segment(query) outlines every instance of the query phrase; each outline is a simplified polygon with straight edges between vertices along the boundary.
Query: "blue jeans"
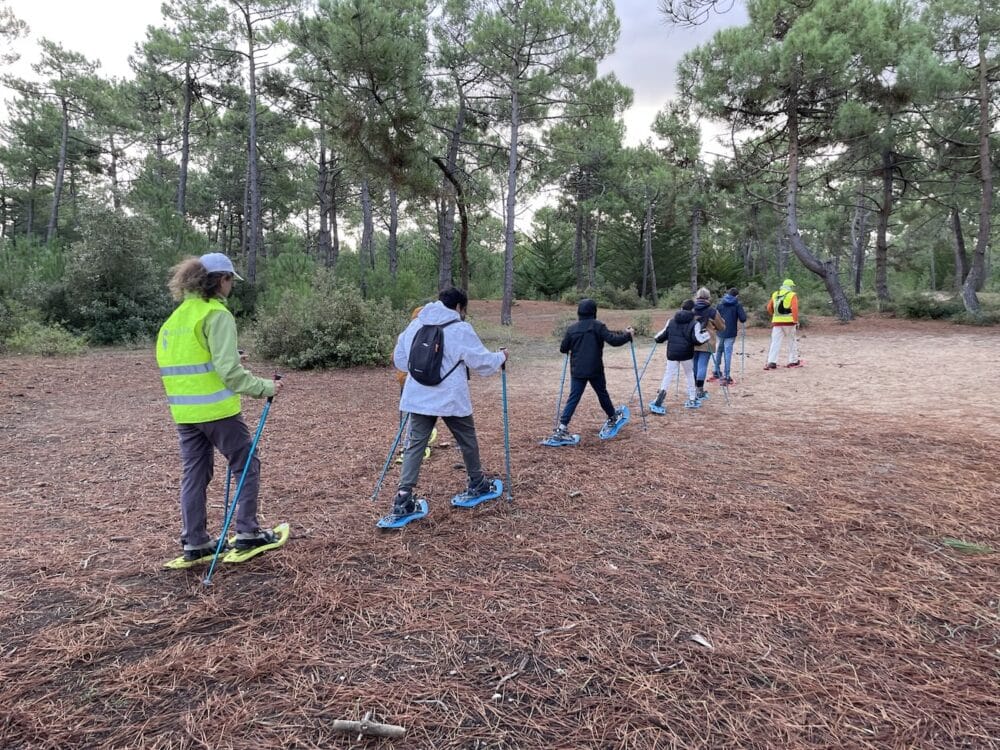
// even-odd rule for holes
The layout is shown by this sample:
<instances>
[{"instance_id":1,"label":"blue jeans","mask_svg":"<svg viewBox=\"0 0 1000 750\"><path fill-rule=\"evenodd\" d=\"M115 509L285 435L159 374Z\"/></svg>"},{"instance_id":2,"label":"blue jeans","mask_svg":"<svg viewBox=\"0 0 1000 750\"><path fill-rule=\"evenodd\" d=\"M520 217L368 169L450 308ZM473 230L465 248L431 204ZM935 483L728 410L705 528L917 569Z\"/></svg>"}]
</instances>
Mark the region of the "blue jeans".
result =
<instances>
[{"instance_id":1,"label":"blue jeans","mask_svg":"<svg viewBox=\"0 0 1000 750\"><path fill-rule=\"evenodd\" d=\"M735 341L735 337L729 338L719 338L716 352L714 360L714 375L718 378L723 372L725 377L729 379L731 372L731 365ZM724 356L725 363L724 370L721 366L721 361Z\"/></svg>"},{"instance_id":2,"label":"blue jeans","mask_svg":"<svg viewBox=\"0 0 1000 750\"><path fill-rule=\"evenodd\" d=\"M707 375L708 363L712 356L712 353L707 351L695 351L693 360L694 368L694 378L699 387L704 384Z\"/></svg>"}]
</instances>

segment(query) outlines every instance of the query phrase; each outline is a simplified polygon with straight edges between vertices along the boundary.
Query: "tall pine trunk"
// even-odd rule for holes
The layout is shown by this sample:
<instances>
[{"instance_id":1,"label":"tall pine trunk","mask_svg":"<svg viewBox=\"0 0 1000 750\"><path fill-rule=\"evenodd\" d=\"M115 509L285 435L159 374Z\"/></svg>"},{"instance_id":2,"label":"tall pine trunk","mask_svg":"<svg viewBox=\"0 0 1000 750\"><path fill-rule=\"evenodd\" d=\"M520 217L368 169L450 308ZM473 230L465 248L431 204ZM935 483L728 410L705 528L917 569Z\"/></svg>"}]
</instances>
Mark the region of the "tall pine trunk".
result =
<instances>
[{"instance_id":1,"label":"tall pine trunk","mask_svg":"<svg viewBox=\"0 0 1000 750\"><path fill-rule=\"evenodd\" d=\"M46 244L51 243L55 238L58 220L58 215L67 161L69 121L67 100L61 99L61 105L62 119L61 128L60 147L50 215L46 235Z\"/></svg>"},{"instance_id":2,"label":"tall pine trunk","mask_svg":"<svg viewBox=\"0 0 1000 750\"><path fill-rule=\"evenodd\" d=\"M584 221L583 216L583 208L578 196L576 203L575 231L574 235L573 256L573 264L575 277L576 291L582 291L586 286L586 281L583 269L583 225Z\"/></svg>"},{"instance_id":3,"label":"tall pine trunk","mask_svg":"<svg viewBox=\"0 0 1000 750\"><path fill-rule=\"evenodd\" d=\"M857 199L851 225L851 267L853 290L856 295L861 293L868 235L867 223L871 212L862 205L864 198L864 185L858 185Z\"/></svg>"},{"instance_id":4,"label":"tall pine trunk","mask_svg":"<svg viewBox=\"0 0 1000 750\"><path fill-rule=\"evenodd\" d=\"M600 225L600 212L596 211L590 219L590 231L588 232L589 246L587 270L588 285L592 287L596 286L597 245L598 239L598 232Z\"/></svg>"},{"instance_id":5,"label":"tall pine trunk","mask_svg":"<svg viewBox=\"0 0 1000 750\"><path fill-rule=\"evenodd\" d=\"M890 301L891 297L888 286L888 230L889 222L893 208L893 190L895 166L895 156L891 150L884 148L881 154L882 164L881 172L882 176L882 198L878 214L875 262L875 288L877 299L881 301Z\"/></svg>"},{"instance_id":6,"label":"tall pine trunk","mask_svg":"<svg viewBox=\"0 0 1000 750\"><path fill-rule=\"evenodd\" d=\"M698 264L700 252L700 232L703 212L700 205L696 205L692 212L691 223L692 240L690 254L690 278L689 278L692 296L695 294L698 288Z\"/></svg>"},{"instance_id":7,"label":"tall pine trunk","mask_svg":"<svg viewBox=\"0 0 1000 750\"><path fill-rule=\"evenodd\" d=\"M37 168L33 168L31 174L31 180L27 206L26 225L26 237L29 242L29 244L33 237L35 214L35 195L37 187L38 173Z\"/></svg>"},{"instance_id":8,"label":"tall pine trunk","mask_svg":"<svg viewBox=\"0 0 1000 750\"><path fill-rule=\"evenodd\" d=\"M968 274L969 270L969 262L961 220L960 211L956 208L952 208L950 215L954 239L955 271L955 289L961 292L964 281Z\"/></svg>"},{"instance_id":9,"label":"tall pine trunk","mask_svg":"<svg viewBox=\"0 0 1000 750\"><path fill-rule=\"evenodd\" d=\"M329 212L330 222L331 246L331 253L329 267L334 268L338 262L340 248L338 224L338 199L337 201L339 176L343 168L338 168L333 170L330 176L330 188L329 192L330 200L330 208Z\"/></svg>"},{"instance_id":10,"label":"tall pine trunk","mask_svg":"<svg viewBox=\"0 0 1000 750\"><path fill-rule=\"evenodd\" d=\"M651 199L647 201L644 225L644 277L643 286L645 295L647 268L648 270L649 288L650 290L649 299L654 307L658 304L658 296L652 250L653 206L654 201Z\"/></svg>"},{"instance_id":11,"label":"tall pine trunk","mask_svg":"<svg viewBox=\"0 0 1000 750\"><path fill-rule=\"evenodd\" d=\"M256 281L257 260L263 240L261 209L261 196L259 174L257 139L257 89L254 30L248 14L246 20L246 28L248 47L247 55L249 72L248 132L249 136L248 161L248 184L249 218L247 249L247 280L252 283Z\"/></svg>"},{"instance_id":12,"label":"tall pine trunk","mask_svg":"<svg viewBox=\"0 0 1000 750\"><path fill-rule=\"evenodd\" d=\"M176 201L176 211L178 216L185 219L186 211L186 194L190 148L190 124L193 94L193 85L190 62L185 62L184 94L181 129L182 137Z\"/></svg>"},{"instance_id":13,"label":"tall pine trunk","mask_svg":"<svg viewBox=\"0 0 1000 750\"><path fill-rule=\"evenodd\" d=\"M117 211L121 206L121 199L120 186L118 176L118 153L115 144L113 134L109 136L109 150L111 158L109 168L109 177L111 184L113 206Z\"/></svg>"},{"instance_id":14,"label":"tall pine trunk","mask_svg":"<svg viewBox=\"0 0 1000 750\"><path fill-rule=\"evenodd\" d=\"M361 183L360 199L363 223L358 262L359 266L360 282L363 297L367 298L367 267L374 269L373 234L374 234L372 208L368 177L363 177Z\"/></svg>"},{"instance_id":15,"label":"tall pine trunk","mask_svg":"<svg viewBox=\"0 0 1000 750\"><path fill-rule=\"evenodd\" d=\"M455 81L459 88L459 105L454 128L450 133L446 158L443 165L435 160L443 171L442 184L442 195L438 205L439 245L438 287L441 291L453 285L454 232L454 214L458 196L461 191L456 174L458 153L466 119L466 102L459 83ZM467 267L463 271L462 289L467 291L468 272ZM463 229L467 234L467 226Z\"/></svg>"},{"instance_id":16,"label":"tall pine trunk","mask_svg":"<svg viewBox=\"0 0 1000 750\"><path fill-rule=\"evenodd\" d=\"M316 189L319 217L319 226L317 242L317 253L326 267L331 267L331 240L329 224L330 204L330 179L325 140L325 128L321 124L319 136L319 158Z\"/></svg>"},{"instance_id":17,"label":"tall pine trunk","mask_svg":"<svg viewBox=\"0 0 1000 750\"><path fill-rule=\"evenodd\" d=\"M821 261L810 252L800 234L797 218L797 195L799 183L799 142L797 100L792 96L789 106L788 119L788 172L786 194L786 223L788 236L794 253L801 263L810 271L822 279L830 296L834 314L842 321L850 321L853 316L849 302L840 283L839 277L830 261Z\"/></svg>"},{"instance_id":18,"label":"tall pine trunk","mask_svg":"<svg viewBox=\"0 0 1000 750\"><path fill-rule=\"evenodd\" d=\"M398 267L397 233L398 231L398 193L397 189L394 185L390 185L389 190L389 206L390 212L387 243L388 266L391 278L395 280L397 275Z\"/></svg>"},{"instance_id":19,"label":"tall pine trunk","mask_svg":"<svg viewBox=\"0 0 1000 750\"><path fill-rule=\"evenodd\" d=\"M984 0L979 1L979 116L979 156L981 199L977 240L970 267L962 288L962 296L966 311L977 315L980 311L980 304L977 294L985 280L985 258L990 239L993 196L993 183L991 166L990 139L992 124L990 113L990 88L988 50L986 34L982 27L983 19L986 9Z\"/></svg>"},{"instance_id":20,"label":"tall pine trunk","mask_svg":"<svg viewBox=\"0 0 1000 750\"><path fill-rule=\"evenodd\" d=\"M502 325L512 325L513 285L514 276L513 265L515 238L515 218L518 160L518 144L520 120L519 97L517 87L517 72L520 63L515 59L512 73L510 142L505 209L505 238L503 296L500 321Z\"/></svg>"}]
</instances>

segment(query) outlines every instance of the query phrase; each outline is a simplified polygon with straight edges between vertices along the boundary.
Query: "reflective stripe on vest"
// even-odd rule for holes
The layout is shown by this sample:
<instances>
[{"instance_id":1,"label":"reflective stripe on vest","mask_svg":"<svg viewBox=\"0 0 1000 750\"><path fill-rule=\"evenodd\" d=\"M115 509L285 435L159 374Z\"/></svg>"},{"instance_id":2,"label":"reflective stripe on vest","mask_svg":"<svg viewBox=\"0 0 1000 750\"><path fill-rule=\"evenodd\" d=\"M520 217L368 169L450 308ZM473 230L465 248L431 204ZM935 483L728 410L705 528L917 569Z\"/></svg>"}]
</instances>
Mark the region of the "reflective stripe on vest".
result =
<instances>
[{"instance_id":1,"label":"reflective stripe on vest","mask_svg":"<svg viewBox=\"0 0 1000 750\"><path fill-rule=\"evenodd\" d=\"M791 311L791 300L795 297L795 292L789 291L782 294L780 290L773 293L771 298L773 311L772 316L772 323L794 323L794 319ZM778 310L782 307L787 307L788 313L783 313ZM787 299L788 304L784 304Z\"/></svg>"},{"instance_id":2,"label":"reflective stripe on vest","mask_svg":"<svg viewBox=\"0 0 1000 750\"><path fill-rule=\"evenodd\" d=\"M239 395L227 388L214 367L204 331L204 320L215 311L229 312L218 299L206 300L193 296L185 299L163 325L158 334L156 348L157 361L172 415L176 423L185 424L210 422L239 414L241 407Z\"/></svg>"}]
</instances>

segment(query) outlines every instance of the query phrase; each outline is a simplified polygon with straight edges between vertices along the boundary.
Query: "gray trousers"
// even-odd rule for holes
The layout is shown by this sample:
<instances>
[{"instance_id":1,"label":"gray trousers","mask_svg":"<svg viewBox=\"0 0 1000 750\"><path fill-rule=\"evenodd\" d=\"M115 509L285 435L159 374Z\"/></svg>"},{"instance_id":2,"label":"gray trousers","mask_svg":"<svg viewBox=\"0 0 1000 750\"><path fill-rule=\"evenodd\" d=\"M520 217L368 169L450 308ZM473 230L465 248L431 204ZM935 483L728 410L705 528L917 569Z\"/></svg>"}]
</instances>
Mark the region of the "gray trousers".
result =
<instances>
[{"instance_id":1,"label":"gray trousers","mask_svg":"<svg viewBox=\"0 0 1000 750\"><path fill-rule=\"evenodd\" d=\"M427 443L438 418L437 416L410 413L411 439L405 450L398 488L402 490L412 490L417 482ZM479 482L483 476L478 443L472 414L465 417L446 416L441 418L453 436L461 451L470 483Z\"/></svg>"},{"instance_id":2,"label":"gray trousers","mask_svg":"<svg viewBox=\"0 0 1000 750\"><path fill-rule=\"evenodd\" d=\"M180 499L182 521L181 542L185 548L199 548L211 540L207 530L206 490L214 472L214 448L218 449L226 458L233 473L231 492L235 492L252 444L249 429L240 414L229 418L198 424L178 424L178 431L183 474ZM237 532L253 533L259 528L256 516L258 504L260 462L255 454L249 467L240 495L235 517L235 528Z\"/></svg>"}]
</instances>

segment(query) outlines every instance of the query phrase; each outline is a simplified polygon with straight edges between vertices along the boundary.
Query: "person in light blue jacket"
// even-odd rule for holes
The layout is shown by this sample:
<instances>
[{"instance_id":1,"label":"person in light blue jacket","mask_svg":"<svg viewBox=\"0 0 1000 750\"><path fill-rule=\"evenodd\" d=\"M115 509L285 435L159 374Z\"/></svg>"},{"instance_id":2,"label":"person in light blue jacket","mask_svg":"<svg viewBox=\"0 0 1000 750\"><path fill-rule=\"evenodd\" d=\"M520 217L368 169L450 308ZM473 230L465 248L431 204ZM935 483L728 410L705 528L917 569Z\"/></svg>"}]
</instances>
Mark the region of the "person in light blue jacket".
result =
<instances>
[{"instance_id":1,"label":"person in light blue jacket","mask_svg":"<svg viewBox=\"0 0 1000 750\"><path fill-rule=\"evenodd\" d=\"M724 385L729 385L733 383L731 376L731 364L735 340L739 329L739 324L745 324L747 320L747 315L738 298L739 291L734 287L729 289L717 306L717 310L725 323L725 328L718 333L717 347L713 361L713 380L719 380Z\"/></svg>"},{"instance_id":2,"label":"person in light blue jacket","mask_svg":"<svg viewBox=\"0 0 1000 750\"><path fill-rule=\"evenodd\" d=\"M397 493L394 498L392 516L401 517L413 513L417 505L412 492L417 482L427 444L438 418L442 418L461 450L468 478L467 496L472 497L489 493L492 489L492 480L482 470L468 382L470 372L484 377L497 373L508 357L505 349L494 353L486 349L471 325L465 321L469 298L455 287L441 291L438 301L425 305L398 338L393 357L395 367L402 372L410 372L411 376L406 378L400 400L399 410L410 413L411 439L404 453ZM426 325L442 327L443 343L440 373L443 378L437 385L426 385L418 381L409 369L411 348L418 331Z\"/></svg>"}]
</instances>

